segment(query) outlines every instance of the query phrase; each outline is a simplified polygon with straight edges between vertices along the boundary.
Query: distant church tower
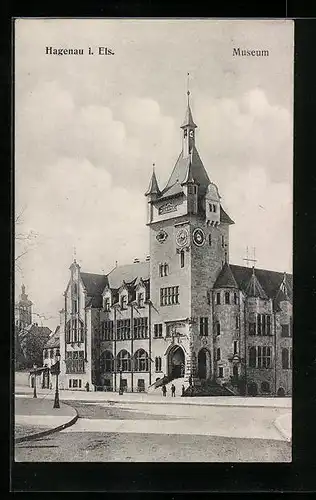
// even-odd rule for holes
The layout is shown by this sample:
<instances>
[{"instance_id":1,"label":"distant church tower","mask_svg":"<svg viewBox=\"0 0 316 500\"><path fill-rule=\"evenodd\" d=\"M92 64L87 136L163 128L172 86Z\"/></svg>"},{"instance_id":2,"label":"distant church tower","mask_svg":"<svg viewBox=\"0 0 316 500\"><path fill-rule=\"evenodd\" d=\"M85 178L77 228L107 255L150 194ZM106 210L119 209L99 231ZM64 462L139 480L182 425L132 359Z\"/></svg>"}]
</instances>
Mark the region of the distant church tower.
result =
<instances>
[{"instance_id":1,"label":"distant church tower","mask_svg":"<svg viewBox=\"0 0 316 500\"><path fill-rule=\"evenodd\" d=\"M168 376L178 375L181 369L187 380L198 375L199 365L198 353L205 347L205 358L202 363L207 371L206 377L210 376L213 364L212 288L219 273L225 263L229 261L229 225L234 223L222 208L217 186L209 178L196 147L196 132L197 126L194 122L190 106L190 92L187 91L187 108L182 128L182 150L165 187L160 191L154 170L146 195L148 203L148 224L150 232L150 295L152 303L153 343L153 356L162 358L164 374ZM160 337L162 329L165 333Z\"/></svg>"},{"instance_id":2,"label":"distant church tower","mask_svg":"<svg viewBox=\"0 0 316 500\"><path fill-rule=\"evenodd\" d=\"M17 328L22 329L32 324L32 307L33 303L28 299L28 295L25 292L25 286L26 285L22 284L20 297L18 301L15 306L15 324Z\"/></svg>"}]
</instances>

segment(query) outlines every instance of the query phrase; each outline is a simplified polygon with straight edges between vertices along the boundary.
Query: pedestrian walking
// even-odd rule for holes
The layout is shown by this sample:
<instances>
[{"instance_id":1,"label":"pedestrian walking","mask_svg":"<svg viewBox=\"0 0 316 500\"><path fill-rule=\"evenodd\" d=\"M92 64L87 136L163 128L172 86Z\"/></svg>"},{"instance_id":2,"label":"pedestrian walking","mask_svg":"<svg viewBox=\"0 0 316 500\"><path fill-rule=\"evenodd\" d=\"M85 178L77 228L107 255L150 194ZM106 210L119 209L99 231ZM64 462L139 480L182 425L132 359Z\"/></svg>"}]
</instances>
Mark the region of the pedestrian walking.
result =
<instances>
[{"instance_id":1,"label":"pedestrian walking","mask_svg":"<svg viewBox=\"0 0 316 500\"><path fill-rule=\"evenodd\" d=\"M171 396L174 397L175 397L175 388L174 384L172 384L171 389Z\"/></svg>"},{"instance_id":2,"label":"pedestrian walking","mask_svg":"<svg viewBox=\"0 0 316 500\"><path fill-rule=\"evenodd\" d=\"M165 384L163 384L162 389L162 393L165 398L167 391Z\"/></svg>"}]
</instances>

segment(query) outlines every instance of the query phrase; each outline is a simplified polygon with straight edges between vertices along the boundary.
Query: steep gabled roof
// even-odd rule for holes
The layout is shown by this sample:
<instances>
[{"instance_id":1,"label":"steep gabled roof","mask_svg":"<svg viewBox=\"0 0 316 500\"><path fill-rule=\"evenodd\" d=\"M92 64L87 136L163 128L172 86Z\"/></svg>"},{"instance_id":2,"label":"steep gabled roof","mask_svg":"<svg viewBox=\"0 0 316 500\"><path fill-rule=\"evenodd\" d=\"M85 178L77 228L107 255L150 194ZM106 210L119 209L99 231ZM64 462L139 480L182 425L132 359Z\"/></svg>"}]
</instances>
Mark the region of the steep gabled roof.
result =
<instances>
[{"instance_id":1,"label":"steep gabled roof","mask_svg":"<svg viewBox=\"0 0 316 500\"><path fill-rule=\"evenodd\" d=\"M145 196L147 196L153 194L159 195L160 193L160 192L157 179L156 176L154 168L153 171L149 186L145 194Z\"/></svg>"},{"instance_id":2,"label":"steep gabled roof","mask_svg":"<svg viewBox=\"0 0 316 500\"><path fill-rule=\"evenodd\" d=\"M98 295L102 293L106 285L108 280L106 275L102 275L82 272L80 272L80 275L87 292L87 295L90 296Z\"/></svg>"},{"instance_id":3,"label":"steep gabled roof","mask_svg":"<svg viewBox=\"0 0 316 500\"><path fill-rule=\"evenodd\" d=\"M247 296L252 297L256 297L264 299L268 299L268 296L258 280L253 269L252 274L248 283L245 289Z\"/></svg>"},{"instance_id":4,"label":"steep gabled roof","mask_svg":"<svg viewBox=\"0 0 316 500\"><path fill-rule=\"evenodd\" d=\"M182 122L181 128L191 127L192 128L197 128L197 125L194 123L192 114L189 102L188 101L185 117L183 123Z\"/></svg>"},{"instance_id":5,"label":"steep gabled roof","mask_svg":"<svg viewBox=\"0 0 316 500\"><path fill-rule=\"evenodd\" d=\"M136 278L142 278L145 282L145 280L149 279L149 261L141 262L115 267L108 275L108 282L111 289L119 289L123 282L124 281L129 284L136 280Z\"/></svg>"},{"instance_id":6,"label":"steep gabled roof","mask_svg":"<svg viewBox=\"0 0 316 500\"><path fill-rule=\"evenodd\" d=\"M261 269L256 269L255 272L257 278L260 284L263 288L267 295L271 298L275 298L284 277L284 273L273 271ZM236 265L229 265L238 284L239 288L245 292L250 279L252 274L252 268ZM292 289L292 277L290 274L286 274L288 286Z\"/></svg>"},{"instance_id":7,"label":"steep gabled roof","mask_svg":"<svg viewBox=\"0 0 316 500\"><path fill-rule=\"evenodd\" d=\"M170 190L173 189L173 194L182 193L183 189L181 185L184 181L186 177L190 163L191 161L191 171L195 182L199 184L199 193L201 196L205 194L210 181L209 177L205 169L198 152L194 145L191 156L183 157L183 151L181 152L165 187L162 191L160 199L170 195Z\"/></svg>"},{"instance_id":8,"label":"steep gabled roof","mask_svg":"<svg viewBox=\"0 0 316 500\"><path fill-rule=\"evenodd\" d=\"M238 288L238 285L233 274L229 264L225 263L214 285L214 288Z\"/></svg>"},{"instance_id":9,"label":"steep gabled roof","mask_svg":"<svg viewBox=\"0 0 316 500\"><path fill-rule=\"evenodd\" d=\"M220 204L220 222L226 223L229 224L234 224L234 222L228 215L222 207Z\"/></svg>"}]
</instances>

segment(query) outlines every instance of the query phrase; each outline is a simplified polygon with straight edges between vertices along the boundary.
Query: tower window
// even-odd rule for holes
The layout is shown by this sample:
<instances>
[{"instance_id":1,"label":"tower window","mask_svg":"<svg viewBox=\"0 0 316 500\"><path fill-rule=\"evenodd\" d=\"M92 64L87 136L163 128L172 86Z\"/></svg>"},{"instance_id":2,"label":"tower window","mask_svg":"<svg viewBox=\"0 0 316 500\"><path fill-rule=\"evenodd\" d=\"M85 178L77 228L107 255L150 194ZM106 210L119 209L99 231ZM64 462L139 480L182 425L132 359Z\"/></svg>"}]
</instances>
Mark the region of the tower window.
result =
<instances>
[{"instance_id":1,"label":"tower window","mask_svg":"<svg viewBox=\"0 0 316 500\"><path fill-rule=\"evenodd\" d=\"M179 304L179 286L173 286L175 287L171 287L161 288L160 291L160 306Z\"/></svg>"},{"instance_id":2,"label":"tower window","mask_svg":"<svg viewBox=\"0 0 316 500\"><path fill-rule=\"evenodd\" d=\"M183 268L184 266L185 257L184 252L185 251L181 250L180 255L180 267Z\"/></svg>"},{"instance_id":3,"label":"tower window","mask_svg":"<svg viewBox=\"0 0 316 500\"><path fill-rule=\"evenodd\" d=\"M256 323L254 322L249 322L249 335L255 335L256 333Z\"/></svg>"},{"instance_id":4,"label":"tower window","mask_svg":"<svg viewBox=\"0 0 316 500\"><path fill-rule=\"evenodd\" d=\"M215 329L216 335L220 335L221 331L220 333L220 324L221 323L217 322L215 324Z\"/></svg>"},{"instance_id":5,"label":"tower window","mask_svg":"<svg viewBox=\"0 0 316 500\"><path fill-rule=\"evenodd\" d=\"M209 244L211 247L212 241L212 236L210 233L208 237Z\"/></svg>"},{"instance_id":6,"label":"tower window","mask_svg":"<svg viewBox=\"0 0 316 500\"><path fill-rule=\"evenodd\" d=\"M221 349L219 348L217 348L216 353L216 359L218 362L221 358Z\"/></svg>"},{"instance_id":7,"label":"tower window","mask_svg":"<svg viewBox=\"0 0 316 500\"><path fill-rule=\"evenodd\" d=\"M233 344L233 353L234 355L238 353L238 341L234 341Z\"/></svg>"},{"instance_id":8,"label":"tower window","mask_svg":"<svg viewBox=\"0 0 316 500\"><path fill-rule=\"evenodd\" d=\"M238 294L235 292L233 296L234 298L234 304L237 305L238 305Z\"/></svg>"},{"instance_id":9,"label":"tower window","mask_svg":"<svg viewBox=\"0 0 316 500\"><path fill-rule=\"evenodd\" d=\"M290 335L290 325L288 324L282 324L281 327L281 337L289 337Z\"/></svg>"},{"instance_id":10,"label":"tower window","mask_svg":"<svg viewBox=\"0 0 316 500\"><path fill-rule=\"evenodd\" d=\"M218 376L219 378L223 378L224 374L223 371L223 367L219 367Z\"/></svg>"},{"instance_id":11,"label":"tower window","mask_svg":"<svg viewBox=\"0 0 316 500\"><path fill-rule=\"evenodd\" d=\"M208 336L208 317L201 317L200 320L200 336Z\"/></svg>"},{"instance_id":12,"label":"tower window","mask_svg":"<svg viewBox=\"0 0 316 500\"><path fill-rule=\"evenodd\" d=\"M225 304L230 304L230 292L225 292Z\"/></svg>"},{"instance_id":13,"label":"tower window","mask_svg":"<svg viewBox=\"0 0 316 500\"><path fill-rule=\"evenodd\" d=\"M238 315L237 314L235 321L235 325L236 329L239 329L240 325L240 319Z\"/></svg>"},{"instance_id":14,"label":"tower window","mask_svg":"<svg viewBox=\"0 0 316 500\"><path fill-rule=\"evenodd\" d=\"M219 305L221 304L221 296L220 292L217 292L216 297L216 304Z\"/></svg>"},{"instance_id":15,"label":"tower window","mask_svg":"<svg viewBox=\"0 0 316 500\"><path fill-rule=\"evenodd\" d=\"M285 369L289 369L289 352L287 348L283 348L282 351L282 368Z\"/></svg>"},{"instance_id":16,"label":"tower window","mask_svg":"<svg viewBox=\"0 0 316 500\"><path fill-rule=\"evenodd\" d=\"M167 263L162 263L164 264L159 264L159 276L162 277L167 276L169 273L169 267Z\"/></svg>"}]
</instances>

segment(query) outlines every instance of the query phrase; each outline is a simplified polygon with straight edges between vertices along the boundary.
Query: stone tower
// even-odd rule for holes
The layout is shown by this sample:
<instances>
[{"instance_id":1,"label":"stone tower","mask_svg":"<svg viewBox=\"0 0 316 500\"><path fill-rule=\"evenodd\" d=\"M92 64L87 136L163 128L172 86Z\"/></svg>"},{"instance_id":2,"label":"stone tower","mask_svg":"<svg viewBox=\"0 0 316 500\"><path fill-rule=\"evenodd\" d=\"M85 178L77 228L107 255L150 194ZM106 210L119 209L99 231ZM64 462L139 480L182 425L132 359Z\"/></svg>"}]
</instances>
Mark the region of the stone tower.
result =
<instances>
[{"instance_id":1,"label":"stone tower","mask_svg":"<svg viewBox=\"0 0 316 500\"><path fill-rule=\"evenodd\" d=\"M153 341L152 346L153 357L161 357L164 374L170 378L178 378L180 372L187 380L191 377L207 378L211 376L214 364L213 360L212 287L220 271L229 258L229 226L233 222L222 208L218 188L210 179L197 151L195 138L197 126L194 122L191 110L188 90L187 107L184 121L181 127L182 133L182 150L165 187L160 191L154 170L146 195L148 203L148 223L150 234L150 294L152 306Z\"/></svg>"},{"instance_id":2,"label":"stone tower","mask_svg":"<svg viewBox=\"0 0 316 500\"><path fill-rule=\"evenodd\" d=\"M20 297L18 302L16 303L15 310L15 324L18 329L22 329L32 324L32 307L33 303L28 299L28 295L25 292L25 286L26 285L22 284Z\"/></svg>"}]
</instances>

